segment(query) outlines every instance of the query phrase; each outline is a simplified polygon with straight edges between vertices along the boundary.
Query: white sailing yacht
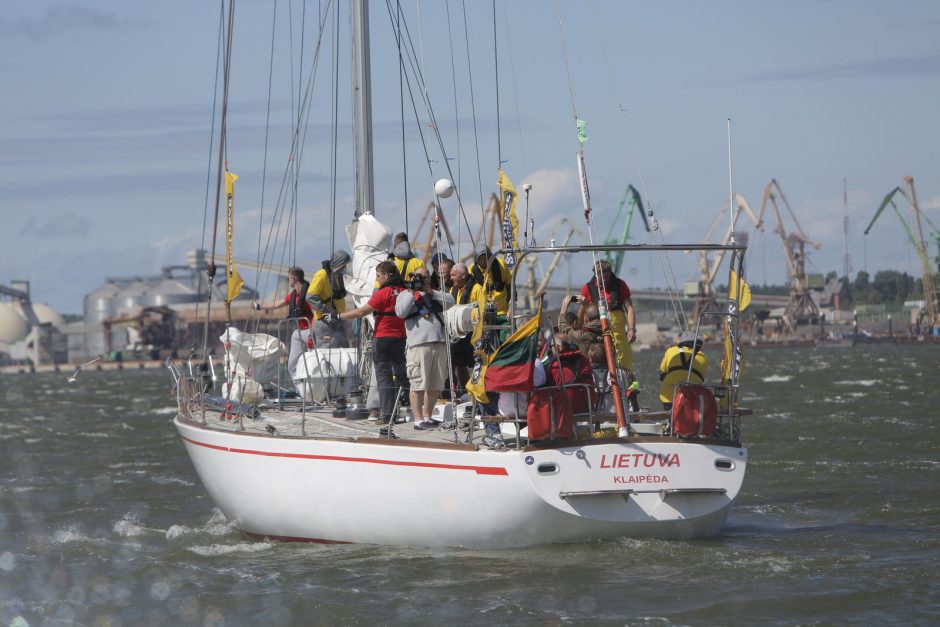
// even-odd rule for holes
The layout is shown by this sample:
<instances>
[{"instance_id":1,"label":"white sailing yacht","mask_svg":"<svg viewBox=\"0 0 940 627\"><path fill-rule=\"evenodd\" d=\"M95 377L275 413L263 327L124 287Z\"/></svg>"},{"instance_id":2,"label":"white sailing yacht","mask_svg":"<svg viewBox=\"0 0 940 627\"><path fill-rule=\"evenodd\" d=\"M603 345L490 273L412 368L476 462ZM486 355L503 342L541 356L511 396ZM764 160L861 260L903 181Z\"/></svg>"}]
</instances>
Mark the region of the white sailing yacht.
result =
<instances>
[{"instance_id":1,"label":"white sailing yacht","mask_svg":"<svg viewBox=\"0 0 940 627\"><path fill-rule=\"evenodd\" d=\"M618 389L599 381L595 386L608 403L598 403L587 415L577 416L573 437L526 440L523 421L505 420L505 446L494 448L483 445L484 419L471 406L447 406L448 429L418 431L405 424L380 433L373 423L345 418L332 398L285 403L282 398L232 402L207 389L195 358L180 366L171 363L180 408L173 422L197 472L214 502L229 520L246 534L276 540L484 548L506 548L627 536L684 539L717 535L742 487L749 455L740 440L740 416L748 412L737 407L739 350L737 335L737 301L730 301L726 314L728 372L721 385L706 390L717 423L697 433L678 429L668 411L628 415ZM368 0L354 0L353 15L361 43L355 65L358 77L357 135L367 149L371 140L368 76ZM530 248L515 252L521 255L565 253L593 255L605 250L727 250L736 277L742 277L744 246L731 245L577 246ZM360 207L371 208L371 158L369 149L360 152ZM378 223L367 210L352 235L360 236ZM354 253L353 271L365 286L372 285L367 265L358 265ZM596 428L602 423L617 424L615 429Z\"/></svg>"}]
</instances>

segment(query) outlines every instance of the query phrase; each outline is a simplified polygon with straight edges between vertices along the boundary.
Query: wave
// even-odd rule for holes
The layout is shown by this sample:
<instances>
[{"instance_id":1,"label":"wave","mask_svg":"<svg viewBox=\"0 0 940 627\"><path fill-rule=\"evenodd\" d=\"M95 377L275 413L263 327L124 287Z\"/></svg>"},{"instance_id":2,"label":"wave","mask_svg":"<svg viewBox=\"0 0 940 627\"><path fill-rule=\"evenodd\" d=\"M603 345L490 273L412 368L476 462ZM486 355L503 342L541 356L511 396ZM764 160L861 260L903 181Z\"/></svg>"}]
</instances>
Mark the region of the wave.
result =
<instances>
[{"instance_id":1,"label":"wave","mask_svg":"<svg viewBox=\"0 0 940 627\"><path fill-rule=\"evenodd\" d=\"M870 387L883 382L879 380L843 380L834 382L834 385L858 385Z\"/></svg>"},{"instance_id":2,"label":"wave","mask_svg":"<svg viewBox=\"0 0 940 627\"><path fill-rule=\"evenodd\" d=\"M771 375L763 378L762 377L762 381L767 382L789 382L793 376L789 375Z\"/></svg>"},{"instance_id":3,"label":"wave","mask_svg":"<svg viewBox=\"0 0 940 627\"><path fill-rule=\"evenodd\" d=\"M238 553L255 553L272 549L273 545L267 542L259 542L251 543L246 542L232 545L217 544L207 545L201 545L188 547L188 550L202 556L216 556L233 554Z\"/></svg>"},{"instance_id":4,"label":"wave","mask_svg":"<svg viewBox=\"0 0 940 627\"><path fill-rule=\"evenodd\" d=\"M158 415L174 415L178 412L178 408L174 406L172 407L165 407L151 410L151 413Z\"/></svg>"}]
</instances>

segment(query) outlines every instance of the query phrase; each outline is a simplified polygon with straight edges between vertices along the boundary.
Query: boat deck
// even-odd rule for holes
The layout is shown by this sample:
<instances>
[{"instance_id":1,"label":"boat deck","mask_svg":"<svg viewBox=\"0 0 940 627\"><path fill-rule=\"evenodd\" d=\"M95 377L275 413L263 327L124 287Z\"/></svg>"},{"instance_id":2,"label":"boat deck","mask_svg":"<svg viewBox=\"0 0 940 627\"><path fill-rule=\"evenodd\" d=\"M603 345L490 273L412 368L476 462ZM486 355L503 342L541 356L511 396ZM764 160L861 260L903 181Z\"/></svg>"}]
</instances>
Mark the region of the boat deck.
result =
<instances>
[{"instance_id":1,"label":"boat deck","mask_svg":"<svg viewBox=\"0 0 940 627\"><path fill-rule=\"evenodd\" d=\"M237 432L264 437L295 438L318 438L420 446L472 448L504 448L485 440L484 422L500 422L505 447L511 449L525 448L528 444L526 437L516 438L516 422L504 417L477 417L473 420L463 419L448 423L439 423L437 428L428 430L416 430L413 422L396 422L390 430L374 420L334 417L332 406L308 406L304 408L263 408L256 417L232 416L206 407L204 412L197 408L182 418L214 430ZM631 414L631 438L661 437L663 422L669 418L669 411L647 411ZM576 439L586 439L616 437L616 424L614 416L577 417L576 424Z\"/></svg>"}]
</instances>

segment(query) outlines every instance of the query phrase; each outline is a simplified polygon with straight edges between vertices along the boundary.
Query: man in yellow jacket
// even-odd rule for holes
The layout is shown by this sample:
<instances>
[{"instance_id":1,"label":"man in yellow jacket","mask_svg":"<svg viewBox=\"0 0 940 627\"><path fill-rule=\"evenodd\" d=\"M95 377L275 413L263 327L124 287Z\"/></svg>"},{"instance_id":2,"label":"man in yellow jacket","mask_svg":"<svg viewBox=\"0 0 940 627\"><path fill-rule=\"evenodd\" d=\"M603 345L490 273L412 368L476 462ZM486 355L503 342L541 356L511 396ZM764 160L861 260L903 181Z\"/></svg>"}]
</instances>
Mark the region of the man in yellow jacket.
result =
<instances>
[{"instance_id":1,"label":"man in yellow jacket","mask_svg":"<svg viewBox=\"0 0 940 627\"><path fill-rule=\"evenodd\" d=\"M703 383L707 373L708 360L705 354L701 352L702 340L696 337L696 333L684 332L677 337L675 345L667 349L660 366L660 400L666 410L671 409L677 385L682 382Z\"/></svg>"},{"instance_id":2,"label":"man in yellow jacket","mask_svg":"<svg viewBox=\"0 0 940 627\"><path fill-rule=\"evenodd\" d=\"M479 244L475 249L475 263L470 265L468 269L470 281L483 287L487 300L494 303L496 315L508 315L511 296L511 286L512 276L510 271L498 257L493 257L490 248L483 244Z\"/></svg>"}]
</instances>

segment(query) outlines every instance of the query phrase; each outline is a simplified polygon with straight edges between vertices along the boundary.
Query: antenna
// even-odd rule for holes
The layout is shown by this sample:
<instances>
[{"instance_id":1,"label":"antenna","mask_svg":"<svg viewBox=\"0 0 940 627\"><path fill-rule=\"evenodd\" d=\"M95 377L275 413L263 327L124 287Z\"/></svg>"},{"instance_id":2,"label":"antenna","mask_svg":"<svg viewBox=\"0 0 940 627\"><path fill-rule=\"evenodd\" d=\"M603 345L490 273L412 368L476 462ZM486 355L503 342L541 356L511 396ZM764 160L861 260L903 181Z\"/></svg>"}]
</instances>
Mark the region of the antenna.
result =
<instances>
[{"instance_id":1,"label":"antenna","mask_svg":"<svg viewBox=\"0 0 940 627\"><path fill-rule=\"evenodd\" d=\"M733 181L732 158L731 127L731 120L729 116L727 120L727 133L728 155L729 200L729 206L730 210L729 214L730 222L730 244L735 244L734 223L734 202Z\"/></svg>"},{"instance_id":2,"label":"antenna","mask_svg":"<svg viewBox=\"0 0 940 627\"><path fill-rule=\"evenodd\" d=\"M849 249L848 239L849 235L849 217L847 205L847 184L845 176L843 179L843 200L844 208L843 231L844 238L843 257L843 275L849 280L852 270Z\"/></svg>"}]
</instances>

